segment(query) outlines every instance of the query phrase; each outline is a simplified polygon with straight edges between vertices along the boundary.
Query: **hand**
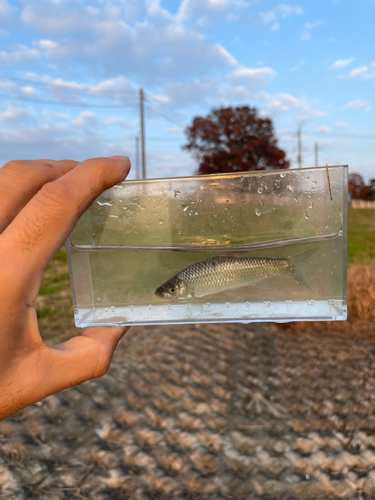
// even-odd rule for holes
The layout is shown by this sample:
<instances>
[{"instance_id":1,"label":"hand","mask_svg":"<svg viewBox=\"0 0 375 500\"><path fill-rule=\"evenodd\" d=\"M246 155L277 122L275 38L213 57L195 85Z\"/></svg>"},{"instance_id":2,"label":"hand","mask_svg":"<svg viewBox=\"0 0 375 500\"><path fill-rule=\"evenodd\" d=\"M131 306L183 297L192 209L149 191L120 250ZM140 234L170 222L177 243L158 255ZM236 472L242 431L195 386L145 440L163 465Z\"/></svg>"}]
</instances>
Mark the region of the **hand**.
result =
<instances>
[{"instance_id":1,"label":"hand","mask_svg":"<svg viewBox=\"0 0 375 500\"><path fill-rule=\"evenodd\" d=\"M130 163L127 157L89 159L80 163L68 160L11 161L0 168L0 387L0 420L23 408L40 400L51 394L100 376L106 373L117 344L128 329L121 327L97 327L84 329L81 335L51 348L44 345L39 332L35 304L46 266L64 242L74 227L78 219L100 193L124 179L130 170Z\"/></svg>"}]
</instances>

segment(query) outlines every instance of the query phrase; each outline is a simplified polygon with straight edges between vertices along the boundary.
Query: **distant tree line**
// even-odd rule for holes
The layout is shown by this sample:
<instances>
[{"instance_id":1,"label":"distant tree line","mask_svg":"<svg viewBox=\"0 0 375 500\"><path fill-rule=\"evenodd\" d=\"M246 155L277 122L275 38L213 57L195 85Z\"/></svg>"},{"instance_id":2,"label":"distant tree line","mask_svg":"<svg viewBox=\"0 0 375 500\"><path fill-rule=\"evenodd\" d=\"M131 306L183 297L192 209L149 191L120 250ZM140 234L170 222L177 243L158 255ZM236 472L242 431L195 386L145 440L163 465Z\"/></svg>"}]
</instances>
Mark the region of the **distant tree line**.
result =
<instances>
[{"instance_id":1,"label":"distant tree line","mask_svg":"<svg viewBox=\"0 0 375 500\"><path fill-rule=\"evenodd\" d=\"M375 179L371 179L368 185L366 185L361 175L357 173L351 173L348 177L348 188L350 192L353 199L362 199L375 200Z\"/></svg>"}]
</instances>

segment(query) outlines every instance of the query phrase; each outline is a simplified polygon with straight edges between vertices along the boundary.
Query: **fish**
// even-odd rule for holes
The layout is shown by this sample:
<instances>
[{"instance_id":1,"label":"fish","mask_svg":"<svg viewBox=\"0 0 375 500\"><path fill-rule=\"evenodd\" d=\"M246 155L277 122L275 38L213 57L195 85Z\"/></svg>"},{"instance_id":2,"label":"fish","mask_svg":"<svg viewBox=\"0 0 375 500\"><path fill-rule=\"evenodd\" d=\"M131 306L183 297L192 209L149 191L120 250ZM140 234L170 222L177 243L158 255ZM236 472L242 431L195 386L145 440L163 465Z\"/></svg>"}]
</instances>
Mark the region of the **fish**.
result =
<instances>
[{"instance_id":1,"label":"fish","mask_svg":"<svg viewBox=\"0 0 375 500\"><path fill-rule=\"evenodd\" d=\"M181 299L193 297L198 298L250 285L263 287L263 282L270 278L281 277L291 278L304 287L313 292L305 277L305 266L309 258L318 249L314 248L289 258L275 258L221 255L199 261L183 269L155 290L156 295L165 299Z\"/></svg>"}]
</instances>

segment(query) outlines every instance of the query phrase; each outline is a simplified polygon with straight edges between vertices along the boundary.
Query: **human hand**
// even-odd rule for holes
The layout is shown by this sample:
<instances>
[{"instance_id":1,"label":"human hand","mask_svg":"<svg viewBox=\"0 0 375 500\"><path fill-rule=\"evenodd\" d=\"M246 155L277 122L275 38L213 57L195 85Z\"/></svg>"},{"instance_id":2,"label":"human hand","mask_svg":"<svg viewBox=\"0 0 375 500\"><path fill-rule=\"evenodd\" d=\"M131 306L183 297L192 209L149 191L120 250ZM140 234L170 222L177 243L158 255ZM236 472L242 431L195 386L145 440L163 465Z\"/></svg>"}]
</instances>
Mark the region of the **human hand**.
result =
<instances>
[{"instance_id":1,"label":"human hand","mask_svg":"<svg viewBox=\"0 0 375 500\"><path fill-rule=\"evenodd\" d=\"M46 266L64 242L74 227L78 219L100 193L126 178L131 166L127 157L89 159L80 163L69 160L55 161L51 160L11 161L0 168L0 397L0 420L23 408L40 400L51 394L106 374L117 343L129 328L117 327L95 327L83 329L82 334L54 347L47 347L43 342L39 332L35 304Z\"/></svg>"}]
</instances>

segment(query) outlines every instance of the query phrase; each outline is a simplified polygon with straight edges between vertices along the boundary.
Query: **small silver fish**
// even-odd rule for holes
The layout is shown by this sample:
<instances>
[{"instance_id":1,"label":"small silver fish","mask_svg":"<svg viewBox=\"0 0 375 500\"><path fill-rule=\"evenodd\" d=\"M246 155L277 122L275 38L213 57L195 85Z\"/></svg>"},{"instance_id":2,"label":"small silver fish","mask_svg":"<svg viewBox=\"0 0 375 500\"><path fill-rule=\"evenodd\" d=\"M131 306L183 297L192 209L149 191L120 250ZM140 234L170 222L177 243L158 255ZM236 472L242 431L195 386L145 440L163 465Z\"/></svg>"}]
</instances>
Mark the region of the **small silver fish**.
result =
<instances>
[{"instance_id":1,"label":"small silver fish","mask_svg":"<svg viewBox=\"0 0 375 500\"><path fill-rule=\"evenodd\" d=\"M313 292L305 278L304 268L308 259L317 249L311 249L289 259L285 258L219 256L213 257L200 261L185 268L155 290L155 294L165 299L194 297L198 298L228 290L250 285L261 286L263 281L269 278L280 277L289 277Z\"/></svg>"}]
</instances>

